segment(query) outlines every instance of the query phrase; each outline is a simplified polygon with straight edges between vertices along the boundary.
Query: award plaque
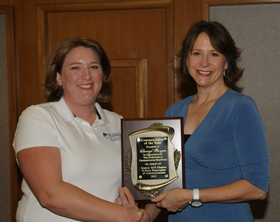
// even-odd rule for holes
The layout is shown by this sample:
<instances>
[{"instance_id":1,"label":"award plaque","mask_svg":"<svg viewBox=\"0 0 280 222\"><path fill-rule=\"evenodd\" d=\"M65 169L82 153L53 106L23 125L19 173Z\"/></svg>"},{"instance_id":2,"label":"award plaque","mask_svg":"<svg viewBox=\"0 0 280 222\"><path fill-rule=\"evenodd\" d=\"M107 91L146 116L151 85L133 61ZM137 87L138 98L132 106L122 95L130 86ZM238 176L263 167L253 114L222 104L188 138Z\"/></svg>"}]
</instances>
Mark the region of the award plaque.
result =
<instances>
[{"instance_id":1,"label":"award plaque","mask_svg":"<svg viewBox=\"0 0 280 222\"><path fill-rule=\"evenodd\" d=\"M123 186L127 187L133 195L136 201L144 201L152 198L167 190L177 187L184 188L184 174L183 133L183 118L179 117L173 117L169 118L121 119L122 135L122 170Z\"/></svg>"}]
</instances>

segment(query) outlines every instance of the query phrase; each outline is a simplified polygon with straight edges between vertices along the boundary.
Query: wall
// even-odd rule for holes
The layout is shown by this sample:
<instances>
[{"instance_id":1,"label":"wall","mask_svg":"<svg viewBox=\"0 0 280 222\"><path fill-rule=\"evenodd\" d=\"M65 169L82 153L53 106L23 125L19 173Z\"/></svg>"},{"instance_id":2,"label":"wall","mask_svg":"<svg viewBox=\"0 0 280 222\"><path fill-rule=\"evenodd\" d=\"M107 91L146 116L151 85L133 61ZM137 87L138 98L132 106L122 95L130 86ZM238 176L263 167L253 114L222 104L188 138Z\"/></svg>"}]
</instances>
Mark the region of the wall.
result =
<instances>
[{"instance_id":1,"label":"wall","mask_svg":"<svg viewBox=\"0 0 280 222\"><path fill-rule=\"evenodd\" d=\"M271 162L271 184L268 197L266 201L258 201L252 202L252 207L256 222L263 221L267 222L279 220L279 208L278 204L280 196L279 190L280 182L280 175L279 171L280 165L279 161L280 157L280 145L279 128L280 118L279 114L280 106L280 91L279 87L280 81L280 77L279 73L280 67L280 46L279 42L280 28L279 21L280 23L280 3L275 4L264 4L246 5L224 6L214 6L210 7L210 21L220 21L230 32L238 47L243 49L241 67L245 68L244 74L239 83L239 87L243 87L243 93L251 96L255 101L259 109L263 121L266 128L267 139Z\"/></svg>"}]
</instances>

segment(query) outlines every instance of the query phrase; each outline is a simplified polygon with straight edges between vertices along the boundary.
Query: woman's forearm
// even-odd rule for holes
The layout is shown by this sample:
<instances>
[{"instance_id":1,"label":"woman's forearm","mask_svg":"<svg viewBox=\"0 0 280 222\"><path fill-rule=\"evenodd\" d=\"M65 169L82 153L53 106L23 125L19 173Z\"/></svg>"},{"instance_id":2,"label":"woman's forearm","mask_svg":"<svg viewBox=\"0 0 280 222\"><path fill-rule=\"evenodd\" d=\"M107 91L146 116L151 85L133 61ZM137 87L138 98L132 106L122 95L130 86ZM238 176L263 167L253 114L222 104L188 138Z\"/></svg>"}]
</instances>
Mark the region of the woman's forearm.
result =
<instances>
[{"instance_id":1,"label":"woman's forearm","mask_svg":"<svg viewBox=\"0 0 280 222\"><path fill-rule=\"evenodd\" d=\"M65 183L63 184L55 186L55 192L49 192L40 195L38 199L41 205L52 212L62 216L82 221L110 221L115 222L122 221L134 221L138 207L132 207L128 209L113 203L103 200L92 195L70 184Z\"/></svg>"},{"instance_id":2,"label":"woman's forearm","mask_svg":"<svg viewBox=\"0 0 280 222\"><path fill-rule=\"evenodd\" d=\"M20 167L24 177L32 192L42 206L56 214L81 221L123 221L134 221L138 209L135 205L127 209L123 207L107 201L103 200L90 194L74 185L64 182L63 179L61 169L61 158L59 149L54 147L41 147L37 148L29 148L18 152L18 158Z\"/></svg>"},{"instance_id":3,"label":"woman's forearm","mask_svg":"<svg viewBox=\"0 0 280 222\"><path fill-rule=\"evenodd\" d=\"M238 181L225 185L217 187L202 189L199 192L199 197L202 203L209 203L213 202L222 203L234 203L260 199L265 199L268 193L256 187L247 181L243 179ZM169 211L174 212L180 211L186 207L192 202L193 198L193 191L188 189L175 188L170 190L169 190L152 199L152 201L156 203L157 207L165 208Z\"/></svg>"},{"instance_id":4,"label":"woman's forearm","mask_svg":"<svg viewBox=\"0 0 280 222\"><path fill-rule=\"evenodd\" d=\"M247 201L252 200L262 200L266 198L267 194L268 193L256 187L244 179L237 181L223 186L205 189L200 190L200 198L202 202L218 202L231 203Z\"/></svg>"}]
</instances>

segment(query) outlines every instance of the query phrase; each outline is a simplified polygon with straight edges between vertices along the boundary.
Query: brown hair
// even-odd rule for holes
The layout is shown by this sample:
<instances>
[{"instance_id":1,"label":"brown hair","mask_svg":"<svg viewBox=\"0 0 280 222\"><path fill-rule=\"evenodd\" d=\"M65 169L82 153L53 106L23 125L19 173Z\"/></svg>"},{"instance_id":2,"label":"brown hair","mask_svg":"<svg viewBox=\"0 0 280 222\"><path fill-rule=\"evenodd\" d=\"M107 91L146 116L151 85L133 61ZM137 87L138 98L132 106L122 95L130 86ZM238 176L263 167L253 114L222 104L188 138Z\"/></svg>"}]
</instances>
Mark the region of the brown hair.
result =
<instances>
[{"instance_id":1,"label":"brown hair","mask_svg":"<svg viewBox=\"0 0 280 222\"><path fill-rule=\"evenodd\" d=\"M57 73L61 73L63 64L68 53L73 49L80 46L90 48L96 52L100 60L101 65L103 72L102 87L97 97L97 102L106 102L110 100L112 93L110 82L111 65L105 51L100 44L96 41L86 37L80 37L73 39L67 39L60 42L55 49L49 59L47 67L46 76L44 87L45 86L44 92L47 102L58 101L63 95L63 88L59 86L56 79Z\"/></svg>"},{"instance_id":2,"label":"brown hair","mask_svg":"<svg viewBox=\"0 0 280 222\"><path fill-rule=\"evenodd\" d=\"M190 79L192 79L188 71L187 64L188 55L192 50L196 40L201 33L207 34L210 40L212 46L219 52L225 56L227 64L227 70L225 71L225 75L224 80L227 85L232 88L238 89L234 84L239 80L243 73L244 69L238 68L237 63L240 59L241 50L236 47L235 43L230 34L223 25L217 22L212 22L200 21L192 26L182 42L182 47L179 53L180 63L179 70L180 68L180 74Z\"/></svg>"}]
</instances>

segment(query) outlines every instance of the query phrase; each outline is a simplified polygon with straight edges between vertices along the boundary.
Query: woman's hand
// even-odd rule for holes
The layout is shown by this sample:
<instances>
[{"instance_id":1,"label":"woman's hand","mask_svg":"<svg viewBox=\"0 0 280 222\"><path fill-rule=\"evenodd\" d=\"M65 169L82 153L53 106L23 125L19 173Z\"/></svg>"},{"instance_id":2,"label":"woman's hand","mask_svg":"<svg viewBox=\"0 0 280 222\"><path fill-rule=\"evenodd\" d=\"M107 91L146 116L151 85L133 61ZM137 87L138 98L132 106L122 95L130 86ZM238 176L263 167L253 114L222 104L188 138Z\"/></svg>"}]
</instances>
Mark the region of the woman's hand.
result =
<instances>
[{"instance_id":1,"label":"woman's hand","mask_svg":"<svg viewBox=\"0 0 280 222\"><path fill-rule=\"evenodd\" d=\"M179 188L174 188L172 189L167 191L151 199L152 202L155 202L157 207L161 208L165 208L169 211L172 212L176 212L181 211L189 205L189 204L192 200L192 192L193 191Z\"/></svg>"},{"instance_id":2,"label":"woman's hand","mask_svg":"<svg viewBox=\"0 0 280 222\"><path fill-rule=\"evenodd\" d=\"M135 203L135 200L133 196L130 192L126 187L119 187L119 192L120 196L119 197L116 201L117 204L122 206L126 208L132 208L137 207ZM143 222L150 222L150 215L143 209L139 209L138 207L138 210L136 214L136 221Z\"/></svg>"}]
</instances>

